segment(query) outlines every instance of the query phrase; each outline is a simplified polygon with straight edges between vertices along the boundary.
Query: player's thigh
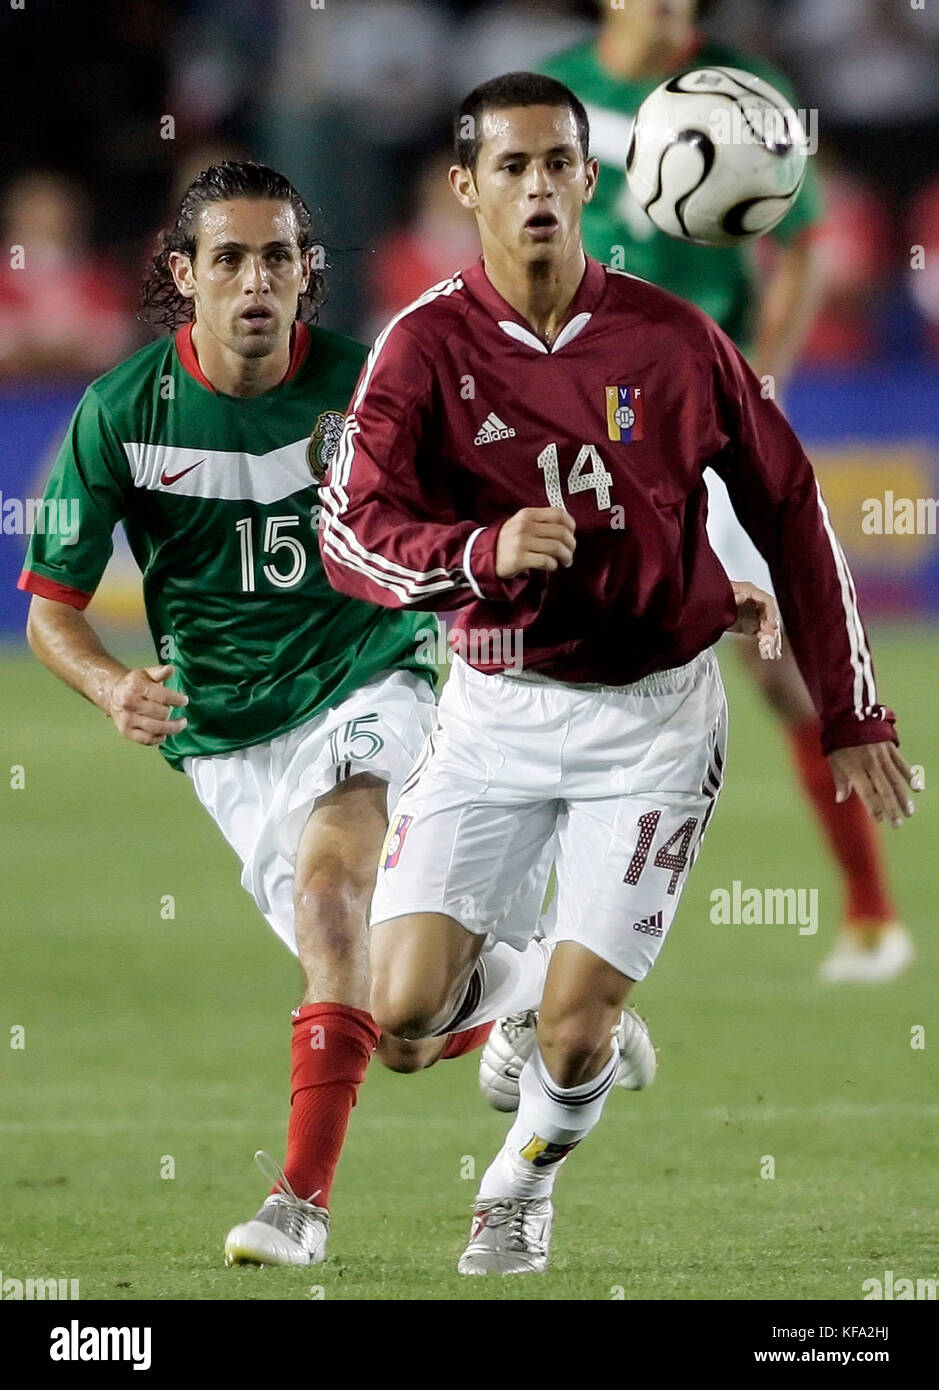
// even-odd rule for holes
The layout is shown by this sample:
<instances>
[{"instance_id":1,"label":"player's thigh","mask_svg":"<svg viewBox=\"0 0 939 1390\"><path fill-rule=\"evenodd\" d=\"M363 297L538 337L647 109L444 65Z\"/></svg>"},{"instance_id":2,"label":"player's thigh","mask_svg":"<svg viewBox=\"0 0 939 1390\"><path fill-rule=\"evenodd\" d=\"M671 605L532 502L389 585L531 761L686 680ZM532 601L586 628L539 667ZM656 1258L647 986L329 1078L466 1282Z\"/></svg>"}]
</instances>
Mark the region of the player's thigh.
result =
<instances>
[{"instance_id":1,"label":"player's thigh","mask_svg":"<svg viewBox=\"0 0 939 1390\"><path fill-rule=\"evenodd\" d=\"M557 919L553 934L555 939L579 942L632 981L642 980L652 967L670 931L687 878L713 814L722 783L725 749L723 720L702 742L686 789L586 800L569 804L559 823L557 858Z\"/></svg>"},{"instance_id":2,"label":"player's thigh","mask_svg":"<svg viewBox=\"0 0 939 1390\"><path fill-rule=\"evenodd\" d=\"M466 988L486 938L469 932L447 914L426 912L386 919L372 926L370 936L369 965L371 983L370 1011L381 1028L400 1038L415 1039L427 1037L443 1028L453 1016Z\"/></svg>"}]
</instances>

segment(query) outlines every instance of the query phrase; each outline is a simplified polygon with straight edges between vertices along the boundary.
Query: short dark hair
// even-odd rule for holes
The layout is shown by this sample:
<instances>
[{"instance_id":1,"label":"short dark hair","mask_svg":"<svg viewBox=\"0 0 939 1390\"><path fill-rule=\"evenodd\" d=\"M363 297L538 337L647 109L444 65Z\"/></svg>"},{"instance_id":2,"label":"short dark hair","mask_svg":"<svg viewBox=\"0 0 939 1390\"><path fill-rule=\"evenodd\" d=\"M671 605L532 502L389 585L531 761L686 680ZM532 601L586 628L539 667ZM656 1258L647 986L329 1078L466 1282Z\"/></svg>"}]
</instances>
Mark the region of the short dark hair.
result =
<instances>
[{"instance_id":1,"label":"short dark hair","mask_svg":"<svg viewBox=\"0 0 939 1390\"><path fill-rule=\"evenodd\" d=\"M483 114L487 111L519 106L547 105L567 107L574 116L579 145L586 160L589 147L589 122L585 108L573 91L559 81L545 75L524 71L505 74L478 85L460 103L454 119L454 147L456 162L475 173L480 147L479 132Z\"/></svg>"},{"instance_id":2,"label":"short dark hair","mask_svg":"<svg viewBox=\"0 0 939 1390\"><path fill-rule=\"evenodd\" d=\"M203 170L189 186L183 195L172 227L161 232L141 292L142 318L171 330L193 319L194 303L179 293L169 267L169 254L177 250L194 259L196 252L196 223L201 208L207 204L235 199L270 199L289 203L296 217L299 249L304 253L323 244L315 238L310 210L289 180L269 167L250 161L226 161ZM314 323L325 293L325 275L318 269L312 271L307 288L299 298L297 316Z\"/></svg>"}]
</instances>

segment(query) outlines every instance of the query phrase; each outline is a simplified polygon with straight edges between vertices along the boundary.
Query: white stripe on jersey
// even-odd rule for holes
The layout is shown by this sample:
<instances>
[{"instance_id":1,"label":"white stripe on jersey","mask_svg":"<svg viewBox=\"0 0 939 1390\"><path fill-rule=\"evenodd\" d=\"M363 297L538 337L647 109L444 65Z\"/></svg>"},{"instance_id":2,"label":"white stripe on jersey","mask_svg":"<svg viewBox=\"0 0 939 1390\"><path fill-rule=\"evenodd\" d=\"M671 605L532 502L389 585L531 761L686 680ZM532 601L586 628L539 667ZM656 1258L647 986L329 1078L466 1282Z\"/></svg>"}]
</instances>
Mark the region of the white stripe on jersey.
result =
<instances>
[{"instance_id":1,"label":"white stripe on jersey","mask_svg":"<svg viewBox=\"0 0 939 1390\"><path fill-rule=\"evenodd\" d=\"M266 506L314 485L307 461L308 439L301 439L263 454L139 442L123 443L135 487L190 498L228 500L250 500Z\"/></svg>"},{"instance_id":2,"label":"white stripe on jersey","mask_svg":"<svg viewBox=\"0 0 939 1390\"><path fill-rule=\"evenodd\" d=\"M876 689L873 675L871 654L866 641L858 610L856 593L853 581L845 556L832 528L827 508L816 479L816 490L821 516L831 549L840 586L850 651L850 658L854 676L854 713L859 720L869 716L877 701ZM863 702L866 688L867 705Z\"/></svg>"},{"instance_id":3,"label":"white stripe on jersey","mask_svg":"<svg viewBox=\"0 0 939 1390\"><path fill-rule=\"evenodd\" d=\"M402 565L379 553L370 551L359 541L353 530L340 519L349 502L345 487L350 476L354 459L354 435L360 431L355 415L363 400L380 353L393 329L403 318L437 298L463 288L462 278L457 274L431 287L416 300L396 314L378 336L366 362L366 368L345 423L331 468L329 483L320 489L320 496L325 508L322 545L334 559L350 568L355 569L396 594L406 602L420 597L460 586L446 569L439 567L423 572Z\"/></svg>"}]
</instances>

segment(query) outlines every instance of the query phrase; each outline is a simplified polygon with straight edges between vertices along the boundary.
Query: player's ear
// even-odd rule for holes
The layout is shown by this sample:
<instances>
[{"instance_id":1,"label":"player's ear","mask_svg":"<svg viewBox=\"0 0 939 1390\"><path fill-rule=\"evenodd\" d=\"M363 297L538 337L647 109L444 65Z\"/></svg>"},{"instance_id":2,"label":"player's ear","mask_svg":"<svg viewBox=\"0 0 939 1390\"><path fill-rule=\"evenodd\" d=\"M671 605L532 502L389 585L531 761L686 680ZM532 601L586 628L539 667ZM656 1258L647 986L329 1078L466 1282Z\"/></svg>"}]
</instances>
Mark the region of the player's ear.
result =
<instances>
[{"instance_id":1,"label":"player's ear","mask_svg":"<svg viewBox=\"0 0 939 1390\"><path fill-rule=\"evenodd\" d=\"M171 251L168 258L168 266L178 292L185 298L194 298L196 289L191 259L186 253L178 251Z\"/></svg>"},{"instance_id":2,"label":"player's ear","mask_svg":"<svg viewBox=\"0 0 939 1390\"><path fill-rule=\"evenodd\" d=\"M588 158L585 162L585 168L586 172L585 181L585 189L583 201L585 205L591 202L596 191L597 184L599 173L599 166L597 158Z\"/></svg>"},{"instance_id":3,"label":"player's ear","mask_svg":"<svg viewBox=\"0 0 939 1390\"><path fill-rule=\"evenodd\" d=\"M469 210L476 210L478 199L474 175L470 170L461 165L452 165L449 171L449 179L450 185L461 205Z\"/></svg>"},{"instance_id":4,"label":"player's ear","mask_svg":"<svg viewBox=\"0 0 939 1390\"><path fill-rule=\"evenodd\" d=\"M299 289L299 295L305 293L309 286L313 265L313 252L311 248L300 252L302 274L301 283Z\"/></svg>"}]
</instances>

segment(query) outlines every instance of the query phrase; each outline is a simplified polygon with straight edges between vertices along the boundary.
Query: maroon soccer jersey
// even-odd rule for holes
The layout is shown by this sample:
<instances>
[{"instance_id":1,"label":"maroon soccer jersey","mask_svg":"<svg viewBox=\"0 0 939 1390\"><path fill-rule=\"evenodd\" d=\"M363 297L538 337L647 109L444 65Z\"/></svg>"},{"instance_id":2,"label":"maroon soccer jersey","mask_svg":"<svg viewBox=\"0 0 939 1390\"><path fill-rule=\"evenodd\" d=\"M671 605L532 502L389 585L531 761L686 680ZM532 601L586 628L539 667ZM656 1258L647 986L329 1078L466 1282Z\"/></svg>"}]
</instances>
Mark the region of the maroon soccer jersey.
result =
<instances>
[{"instance_id":1,"label":"maroon soccer jersey","mask_svg":"<svg viewBox=\"0 0 939 1390\"><path fill-rule=\"evenodd\" d=\"M652 285L590 260L563 327L550 350L493 287L480 262L429 290L382 331L363 369L322 497L321 548L326 572L336 589L385 606L459 611L455 626L465 637L482 629L522 629L523 666L560 681L619 685L691 660L733 624L737 613L730 582L707 540L705 468L711 465L725 481L739 519L768 562L788 635L822 721L824 749L894 739L892 714L878 703L870 654L851 576L807 458L790 427L732 343L702 311ZM520 508L566 507L577 525L573 566L503 580L495 574L495 545L500 526Z\"/></svg>"}]
</instances>

